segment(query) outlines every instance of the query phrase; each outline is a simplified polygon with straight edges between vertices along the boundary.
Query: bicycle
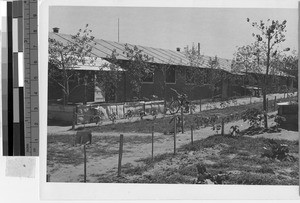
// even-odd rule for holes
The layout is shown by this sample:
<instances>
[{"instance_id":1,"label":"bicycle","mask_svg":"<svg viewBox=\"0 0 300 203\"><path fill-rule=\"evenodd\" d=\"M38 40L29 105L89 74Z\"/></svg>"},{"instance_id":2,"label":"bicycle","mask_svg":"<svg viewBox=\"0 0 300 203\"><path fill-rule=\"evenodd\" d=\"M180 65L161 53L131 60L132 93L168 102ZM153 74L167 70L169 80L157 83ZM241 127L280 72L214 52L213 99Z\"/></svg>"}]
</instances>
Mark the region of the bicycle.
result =
<instances>
[{"instance_id":1,"label":"bicycle","mask_svg":"<svg viewBox=\"0 0 300 203\"><path fill-rule=\"evenodd\" d=\"M184 110L187 114L188 113L190 108L189 107L190 102L187 100L187 96L186 94L182 94L178 93L178 91L172 88L170 89L172 90L177 94L177 98L175 100L171 101L170 105L169 106L169 110L171 114L175 114L179 112L180 108L184 108Z\"/></svg>"},{"instance_id":2,"label":"bicycle","mask_svg":"<svg viewBox=\"0 0 300 203\"><path fill-rule=\"evenodd\" d=\"M105 116L103 112L102 111L100 106L96 107L92 107L93 113L92 117L91 118L91 122L90 120L91 124L93 121L96 125L100 124L98 125L102 124L103 119L104 121L104 116Z\"/></svg>"}]
</instances>

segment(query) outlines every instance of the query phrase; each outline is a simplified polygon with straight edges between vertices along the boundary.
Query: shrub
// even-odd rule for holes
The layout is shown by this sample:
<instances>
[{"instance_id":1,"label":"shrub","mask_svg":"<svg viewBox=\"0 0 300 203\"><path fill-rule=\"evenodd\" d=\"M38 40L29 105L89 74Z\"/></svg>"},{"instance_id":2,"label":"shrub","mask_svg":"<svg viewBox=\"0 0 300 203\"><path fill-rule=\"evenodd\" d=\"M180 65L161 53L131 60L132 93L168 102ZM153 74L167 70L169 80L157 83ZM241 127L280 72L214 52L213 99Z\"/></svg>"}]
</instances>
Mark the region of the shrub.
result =
<instances>
[{"instance_id":1,"label":"shrub","mask_svg":"<svg viewBox=\"0 0 300 203\"><path fill-rule=\"evenodd\" d=\"M279 143L278 141L273 140L269 140L268 142L268 146L263 148L264 150L263 154L262 152L262 157L267 157L273 159L277 159L283 161L296 161L296 159L292 156L288 154L289 152L289 150L288 145Z\"/></svg>"},{"instance_id":2,"label":"shrub","mask_svg":"<svg viewBox=\"0 0 300 203\"><path fill-rule=\"evenodd\" d=\"M248 121L251 127L256 128L261 127L263 125L264 121L264 112L260 110L255 108L252 108L247 110L242 113L242 118L244 122Z\"/></svg>"}]
</instances>

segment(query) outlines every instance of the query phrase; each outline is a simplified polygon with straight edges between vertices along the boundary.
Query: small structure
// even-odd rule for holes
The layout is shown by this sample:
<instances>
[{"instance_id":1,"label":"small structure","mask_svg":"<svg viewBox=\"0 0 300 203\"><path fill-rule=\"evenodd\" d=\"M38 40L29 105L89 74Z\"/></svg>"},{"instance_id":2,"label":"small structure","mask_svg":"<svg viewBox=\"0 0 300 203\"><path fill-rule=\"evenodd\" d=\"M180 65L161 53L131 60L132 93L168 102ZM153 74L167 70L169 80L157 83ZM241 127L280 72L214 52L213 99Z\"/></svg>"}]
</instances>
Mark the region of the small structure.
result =
<instances>
[{"instance_id":1,"label":"small structure","mask_svg":"<svg viewBox=\"0 0 300 203\"><path fill-rule=\"evenodd\" d=\"M245 86L245 90L246 89L250 92L251 96L258 97L260 97L262 89L261 91L261 88L254 86Z\"/></svg>"},{"instance_id":2,"label":"small structure","mask_svg":"<svg viewBox=\"0 0 300 203\"><path fill-rule=\"evenodd\" d=\"M281 103L277 103L278 107L278 115L284 117L285 119L286 120L282 122L280 126L283 128L290 130L298 130L298 102L283 102Z\"/></svg>"}]
</instances>

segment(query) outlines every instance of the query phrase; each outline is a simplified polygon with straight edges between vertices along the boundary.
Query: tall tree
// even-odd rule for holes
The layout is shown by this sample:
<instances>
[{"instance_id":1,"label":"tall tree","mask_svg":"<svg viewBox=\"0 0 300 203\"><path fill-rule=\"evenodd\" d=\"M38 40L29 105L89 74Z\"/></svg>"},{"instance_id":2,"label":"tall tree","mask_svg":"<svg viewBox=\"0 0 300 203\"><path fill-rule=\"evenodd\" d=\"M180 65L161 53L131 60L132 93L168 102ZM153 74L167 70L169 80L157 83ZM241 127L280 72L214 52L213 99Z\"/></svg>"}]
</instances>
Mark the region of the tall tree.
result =
<instances>
[{"instance_id":1,"label":"tall tree","mask_svg":"<svg viewBox=\"0 0 300 203\"><path fill-rule=\"evenodd\" d=\"M281 71L294 78L296 84L298 84L298 55L296 51L295 50L289 55L284 55L282 60L283 62L283 69L281 66Z\"/></svg>"},{"instance_id":2,"label":"tall tree","mask_svg":"<svg viewBox=\"0 0 300 203\"><path fill-rule=\"evenodd\" d=\"M264 58L261 53L260 54L262 48L259 43L252 43L252 44L239 47L237 47L237 51L235 52L233 61L232 66L232 71L233 73L241 75L242 86L244 86L244 95L246 90L244 85L257 85L262 88L262 83L260 83L261 79L261 70L260 65L264 63L265 56ZM255 78L253 74L253 73L256 73Z\"/></svg>"},{"instance_id":3,"label":"tall tree","mask_svg":"<svg viewBox=\"0 0 300 203\"><path fill-rule=\"evenodd\" d=\"M92 30L88 29L88 24L86 24L85 28L79 30L76 34L71 36L71 40L64 43L55 39L51 38L48 39L49 46L48 50L49 64L49 79L60 87L63 93L63 104L65 105L68 103L70 94L79 86L88 85L87 77L84 77L74 70L79 66L88 64L93 66L97 57L92 54L93 44L93 40L94 38L91 34Z\"/></svg>"},{"instance_id":4,"label":"tall tree","mask_svg":"<svg viewBox=\"0 0 300 203\"><path fill-rule=\"evenodd\" d=\"M151 63L152 61L153 63L154 58L146 54L140 49L136 46L131 47L130 45L126 44L125 45L125 51L123 52L128 60L128 65L123 67L126 70L129 77L131 86L134 93L135 93L136 97L141 98L141 90L143 79L144 78L153 75L154 71L154 69Z\"/></svg>"},{"instance_id":5,"label":"tall tree","mask_svg":"<svg viewBox=\"0 0 300 203\"><path fill-rule=\"evenodd\" d=\"M103 65L97 73L96 76L96 85L104 92L107 97L112 98L114 97L114 101L118 103L118 94L117 92L122 78L122 74L124 74L124 70L122 69L118 59L117 58L119 54L114 49L111 54L105 58L109 63L104 63Z\"/></svg>"},{"instance_id":6,"label":"tall tree","mask_svg":"<svg viewBox=\"0 0 300 203\"><path fill-rule=\"evenodd\" d=\"M270 69L272 68L271 64L272 56L274 56L281 51L279 45L285 41L286 23L288 22L285 20L281 22L268 19L266 23L261 20L258 22L251 22L249 18L247 18L247 22L251 24L259 33L252 33L252 35L255 39L258 45L266 45L265 49L258 48L257 53L258 61L260 53L261 54L265 55L266 63L262 65L265 67L264 72L264 77L263 82L264 84L262 89L263 99L263 110L265 111L264 120L265 128L268 128L267 111L267 101L266 96L268 92L269 80ZM258 66L260 66L260 62L258 62ZM265 46L257 46L259 47L263 47Z\"/></svg>"},{"instance_id":7,"label":"tall tree","mask_svg":"<svg viewBox=\"0 0 300 203\"><path fill-rule=\"evenodd\" d=\"M216 96L220 96L218 95L214 95L220 90L222 90L218 88L222 88L223 81L227 79L231 75L227 74L224 70L221 70L220 65L219 59L217 56L208 58L200 54L200 50L198 50L193 44L191 48L186 47L184 51L184 53L189 62L190 67L191 65L190 72L191 72L190 77L191 77L189 80L193 81L193 85L189 85L188 87L190 91L194 88L204 87L204 86L208 87L211 91L211 97L213 98Z\"/></svg>"}]
</instances>

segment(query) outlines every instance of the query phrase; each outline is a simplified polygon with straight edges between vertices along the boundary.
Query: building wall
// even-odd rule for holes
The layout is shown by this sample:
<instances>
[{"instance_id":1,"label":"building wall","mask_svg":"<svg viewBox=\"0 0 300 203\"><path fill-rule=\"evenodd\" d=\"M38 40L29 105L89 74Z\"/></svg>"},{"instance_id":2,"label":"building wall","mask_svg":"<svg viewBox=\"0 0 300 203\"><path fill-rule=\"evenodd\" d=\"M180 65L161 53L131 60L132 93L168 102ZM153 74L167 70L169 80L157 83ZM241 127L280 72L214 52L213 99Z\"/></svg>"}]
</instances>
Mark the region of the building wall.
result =
<instances>
[{"instance_id":1,"label":"building wall","mask_svg":"<svg viewBox=\"0 0 300 203\"><path fill-rule=\"evenodd\" d=\"M171 99L173 98L177 98L177 94L172 90L170 89L172 88L178 91L180 94L183 93L187 94L188 98L191 100L197 100L206 98L210 97L211 93L210 89L207 87L195 87L197 86L191 84L187 84L185 80L185 67L181 67L177 66L175 68L175 83L166 83L164 82L165 80L162 67L158 67L155 69L154 76L154 82L152 83L143 83L142 86L142 91L141 89L142 94L141 97L151 98L151 95L156 95L159 99L164 99L164 87L166 87L165 93L167 101L173 100Z\"/></svg>"},{"instance_id":2,"label":"building wall","mask_svg":"<svg viewBox=\"0 0 300 203\"><path fill-rule=\"evenodd\" d=\"M136 95L132 90L128 73L122 71L122 76L117 89L115 91L116 98L110 98L110 101L106 96L106 102L125 102L132 101L134 97L138 97L142 100L145 100L147 98L152 98L152 95L156 95L162 101L165 97L167 101L171 101L173 98L177 98L177 94L170 88L176 89L179 93L183 93L187 94L189 100L197 100L204 99L212 97L212 90L207 86L203 86L199 87L191 84L186 83L186 67L175 66L175 74L176 79L175 83L165 83L165 77L164 79L163 69L161 65L156 65L154 72L154 77L153 82L143 83L141 87L141 91L140 95ZM245 92L243 88L239 85L235 85L233 80L229 79L224 79L219 85L219 92L216 94L220 94L223 99L234 96L241 96L250 92ZM85 100L85 87L83 86L78 87L71 93L69 101L75 103L83 103ZM49 83L48 92L49 100L56 100L64 97L61 88L53 83ZM90 84L86 89L86 102L94 102L95 86ZM283 85L292 86L293 84L284 77L279 77L279 86ZM89 72L88 76L90 81L94 76L95 72ZM85 74L87 73L81 70L81 74ZM127 64L124 62L123 66ZM166 89L164 92L164 85Z\"/></svg>"},{"instance_id":3,"label":"building wall","mask_svg":"<svg viewBox=\"0 0 300 203\"><path fill-rule=\"evenodd\" d=\"M91 81L92 81L91 78L95 76L93 72L82 71L78 71L79 74L83 76L83 75L87 75L88 77L87 81L90 81L87 86L82 85L75 88L76 84L69 83L70 85L70 90L71 92L69 98L69 103L84 103L86 99L86 102L93 102L94 100L94 85ZM49 78L48 83L48 99L50 103L63 103L63 99L64 95L62 89L58 84L54 82Z\"/></svg>"}]
</instances>

